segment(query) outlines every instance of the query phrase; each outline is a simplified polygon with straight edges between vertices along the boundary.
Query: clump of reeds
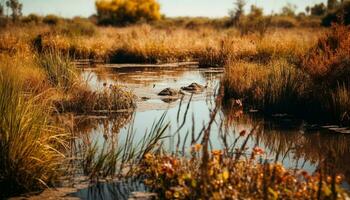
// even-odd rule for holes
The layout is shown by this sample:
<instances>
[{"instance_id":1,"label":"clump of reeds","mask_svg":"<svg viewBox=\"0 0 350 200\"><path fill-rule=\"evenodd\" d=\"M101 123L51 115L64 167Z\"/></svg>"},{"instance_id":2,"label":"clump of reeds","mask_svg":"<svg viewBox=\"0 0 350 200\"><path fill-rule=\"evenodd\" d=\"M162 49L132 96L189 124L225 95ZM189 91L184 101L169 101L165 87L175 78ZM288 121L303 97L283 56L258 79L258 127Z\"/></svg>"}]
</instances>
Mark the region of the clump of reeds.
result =
<instances>
[{"instance_id":1,"label":"clump of reeds","mask_svg":"<svg viewBox=\"0 0 350 200\"><path fill-rule=\"evenodd\" d=\"M299 110L298 106L301 106L304 100L307 99L308 92L307 90L310 84L310 78L304 73L286 61L282 59L278 60L272 61L266 65L239 61L227 65L223 82L225 89L225 96L237 99L241 99L246 106L250 106L269 112L293 112Z\"/></svg>"},{"instance_id":2,"label":"clump of reeds","mask_svg":"<svg viewBox=\"0 0 350 200\"><path fill-rule=\"evenodd\" d=\"M85 113L106 114L129 110L135 108L135 96L132 92L128 91L120 86L116 85L112 85L106 86L100 91L93 91L84 84L80 84L73 89L62 98L56 102L56 106L60 112L68 112Z\"/></svg>"},{"instance_id":3,"label":"clump of reeds","mask_svg":"<svg viewBox=\"0 0 350 200\"><path fill-rule=\"evenodd\" d=\"M44 53L37 56L38 66L42 68L44 71L48 80L49 84L53 87L57 88L66 92L74 87L78 82L78 73L76 68L69 57L62 54L56 51L49 51Z\"/></svg>"},{"instance_id":4,"label":"clump of reeds","mask_svg":"<svg viewBox=\"0 0 350 200\"><path fill-rule=\"evenodd\" d=\"M331 96L330 104L328 109L331 110L335 118L340 120L341 122L348 123L350 122L350 86L348 86L344 83L340 84L332 91Z\"/></svg>"},{"instance_id":5,"label":"clump of reeds","mask_svg":"<svg viewBox=\"0 0 350 200\"><path fill-rule=\"evenodd\" d=\"M28 94L21 93L22 83L17 77L16 71L9 66L0 66L0 167L0 182L1 188L0 197L9 193L13 194L17 192L25 192L42 189L49 186L53 185L60 175L60 168L64 159L65 145L64 139L66 136L63 129L58 128L53 125L50 119L51 107L49 101L46 101L43 94L36 95Z\"/></svg>"}]
</instances>

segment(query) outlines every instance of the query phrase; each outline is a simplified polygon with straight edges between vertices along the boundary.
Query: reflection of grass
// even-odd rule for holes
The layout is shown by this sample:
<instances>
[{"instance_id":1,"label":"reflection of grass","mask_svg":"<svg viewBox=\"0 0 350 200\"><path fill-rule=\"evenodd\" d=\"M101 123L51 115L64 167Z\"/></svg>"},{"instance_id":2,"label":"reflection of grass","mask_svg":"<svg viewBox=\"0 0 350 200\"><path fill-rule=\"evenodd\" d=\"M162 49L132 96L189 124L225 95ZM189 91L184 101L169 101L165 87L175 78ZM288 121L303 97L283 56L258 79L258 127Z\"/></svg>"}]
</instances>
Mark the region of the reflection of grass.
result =
<instances>
[{"instance_id":1,"label":"reflection of grass","mask_svg":"<svg viewBox=\"0 0 350 200\"><path fill-rule=\"evenodd\" d=\"M97 141L91 141L88 135L82 136L82 141L76 143L78 148L77 153L81 158L80 166L83 170L85 175L87 175L92 179L96 179L109 177L133 175L135 168L143 157L148 153L154 152L158 147L159 142L163 139L169 124L164 122L165 117L165 113L152 127L149 132L146 132L144 137L139 141L135 141L135 134L134 127L131 125L128 130L124 143L121 142L117 134L115 134L115 130L112 130L112 135L106 138L101 148Z\"/></svg>"}]
</instances>

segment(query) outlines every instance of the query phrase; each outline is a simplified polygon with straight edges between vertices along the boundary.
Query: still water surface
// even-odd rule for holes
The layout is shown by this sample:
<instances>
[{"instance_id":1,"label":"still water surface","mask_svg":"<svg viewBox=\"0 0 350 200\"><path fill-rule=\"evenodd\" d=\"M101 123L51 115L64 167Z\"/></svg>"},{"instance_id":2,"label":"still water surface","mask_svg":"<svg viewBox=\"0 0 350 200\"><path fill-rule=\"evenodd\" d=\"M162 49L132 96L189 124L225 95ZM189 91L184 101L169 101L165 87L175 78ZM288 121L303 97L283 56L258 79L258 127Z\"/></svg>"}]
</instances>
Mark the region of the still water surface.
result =
<instances>
[{"instance_id":1,"label":"still water surface","mask_svg":"<svg viewBox=\"0 0 350 200\"><path fill-rule=\"evenodd\" d=\"M87 80L90 87L96 90L103 88L105 83L110 84L117 84L133 92L137 97L137 107L134 113L118 114L117 118L101 118L81 117L78 121L76 129L81 134L87 135L102 144L109 137L114 134L118 134L121 140L125 140L125 136L131 125L135 133L135 140L141 140L150 129L153 123L166 113L165 121L171 123L167 133L171 137L184 121L184 126L175 137L167 138L164 145L165 149L170 152L176 151L177 143L181 144L179 149L189 150L191 141L186 135L194 133L196 137L209 120L211 111L215 106L215 96L219 89L223 69L175 68L160 69L156 68L139 68L125 68L100 70L84 69L82 76ZM350 135L339 134L321 127L326 124L315 125L303 120L284 115L278 115L266 118L257 113L246 112L242 115L238 115L237 110L223 105L216 117L216 122L211 130L211 149L220 149L224 147L220 139L222 131L229 135L228 140L233 142L242 130L250 131L254 126L259 126L260 130L249 139L248 143L249 149L258 146L265 150L267 159L280 162L286 167L292 169L302 169L312 173L325 164L332 163L332 169L345 176L344 188L349 188L350 178ZM182 86L186 86L194 82L208 87L201 93L194 94L190 102L191 94L186 92L183 101L179 99L168 99L156 95L163 89L168 87L179 90ZM82 197L87 194L78 193L77 196ZM186 115L186 106L190 106ZM331 159L331 155L335 155L335 159ZM178 111L180 117L177 119Z\"/></svg>"}]
</instances>

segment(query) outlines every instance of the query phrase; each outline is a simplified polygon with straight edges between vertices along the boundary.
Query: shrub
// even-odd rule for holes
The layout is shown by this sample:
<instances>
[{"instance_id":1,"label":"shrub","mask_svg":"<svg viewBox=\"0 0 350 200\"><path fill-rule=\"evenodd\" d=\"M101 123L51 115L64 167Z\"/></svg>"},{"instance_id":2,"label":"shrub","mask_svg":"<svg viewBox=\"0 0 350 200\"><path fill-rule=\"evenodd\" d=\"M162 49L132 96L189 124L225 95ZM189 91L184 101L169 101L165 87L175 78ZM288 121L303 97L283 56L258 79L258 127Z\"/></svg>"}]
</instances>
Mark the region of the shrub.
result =
<instances>
[{"instance_id":1,"label":"shrub","mask_svg":"<svg viewBox=\"0 0 350 200\"><path fill-rule=\"evenodd\" d=\"M251 12L247 17L242 18L240 24L239 22L238 27L241 33L241 35L245 35L245 34L257 32L261 38L264 36L267 31L269 26L270 26L272 17L268 17L263 16L263 12L261 8L258 8L252 5Z\"/></svg>"},{"instance_id":2,"label":"shrub","mask_svg":"<svg viewBox=\"0 0 350 200\"><path fill-rule=\"evenodd\" d=\"M284 16L274 16L276 17L272 17L271 24L271 26L285 28L292 28L298 26L298 22L297 21L294 17Z\"/></svg>"},{"instance_id":3,"label":"shrub","mask_svg":"<svg viewBox=\"0 0 350 200\"><path fill-rule=\"evenodd\" d=\"M318 16L323 16L327 11L327 9L325 5L323 4L325 3L322 3L314 5L311 9L311 15Z\"/></svg>"},{"instance_id":4,"label":"shrub","mask_svg":"<svg viewBox=\"0 0 350 200\"><path fill-rule=\"evenodd\" d=\"M350 28L342 25L335 25L328 32L325 36L320 38L317 45L312 48L302 60L302 67L318 82L334 88L340 83L344 82L349 83L350 71Z\"/></svg>"},{"instance_id":5,"label":"shrub","mask_svg":"<svg viewBox=\"0 0 350 200\"><path fill-rule=\"evenodd\" d=\"M349 25L350 23L350 3L349 1L345 1L337 10L329 13L322 19L322 25L325 26L330 26L333 24L331 23L336 23L340 24L342 23L346 25Z\"/></svg>"},{"instance_id":6,"label":"shrub","mask_svg":"<svg viewBox=\"0 0 350 200\"><path fill-rule=\"evenodd\" d=\"M62 34L69 36L94 36L97 32L97 30L94 24L87 20L80 19L76 19L74 20L66 23L62 23L58 26L56 31L57 31Z\"/></svg>"},{"instance_id":7,"label":"shrub","mask_svg":"<svg viewBox=\"0 0 350 200\"><path fill-rule=\"evenodd\" d=\"M158 20L161 18L160 11L160 5L154 0L115 0L111 1L103 0L97 0L96 3L98 22L101 24L124 25L130 23L134 23L142 21L149 21Z\"/></svg>"},{"instance_id":8,"label":"shrub","mask_svg":"<svg viewBox=\"0 0 350 200\"><path fill-rule=\"evenodd\" d=\"M43 23L50 25L55 25L59 24L61 20L60 17L59 17L55 15L48 15L43 18Z\"/></svg>"},{"instance_id":9,"label":"shrub","mask_svg":"<svg viewBox=\"0 0 350 200\"><path fill-rule=\"evenodd\" d=\"M31 14L27 16L23 18L22 17L22 22L26 23L30 24L28 23L38 24L40 23L42 19L41 18L41 17L35 14Z\"/></svg>"}]
</instances>

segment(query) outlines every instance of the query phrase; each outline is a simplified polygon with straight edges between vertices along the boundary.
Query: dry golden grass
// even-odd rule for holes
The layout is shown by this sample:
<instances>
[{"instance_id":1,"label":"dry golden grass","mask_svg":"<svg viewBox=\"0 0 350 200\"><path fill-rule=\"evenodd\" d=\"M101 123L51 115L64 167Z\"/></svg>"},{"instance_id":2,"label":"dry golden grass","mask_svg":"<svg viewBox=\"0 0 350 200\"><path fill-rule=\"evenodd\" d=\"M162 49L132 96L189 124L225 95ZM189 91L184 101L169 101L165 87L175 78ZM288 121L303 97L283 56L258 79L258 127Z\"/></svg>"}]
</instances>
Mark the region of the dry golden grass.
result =
<instances>
[{"instance_id":1,"label":"dry golden grass","mask_svg":"<svg viewBox=\"0 0 350 200\"><path fill-rule=\"evenodd\" d=\"M21 89L25 83L19 75L17 70L7 63L0 63L0 125L0 154L1 158L0 165L0 181L1 191L0 198L4 198L11 193L12 195L18 192L25 192L42 189L55 183L62 174L61 168L65 158L66 143L65 140L67 136L64 129L54 125L51 119L50 114L53 108L48 98L43 93L35 94L30 93L24 94Z\"/></svg>"},{"instance_id":2,"label":"dry golden grass","mask_svg":"<svg viewBox=\"0 0 350 200\"><path fill-rule=\"evenodd\" d=\"M222 66L227 60L232 58L255 59L255 60L268 59L272 56L277 56L290 57L293 61L302 54L316 42L323 29L311 29L305 28L283 29L276 28L270 29L263 39L257 34L252 33L241 37L239 31L233 28L225 29L216 29L209 26L196 29L191 29L178 27L166 28L161 29L148 25L137 25L122 28L103 27L99 27L93 35L66 34L59 28L54 26L50 32L46 26L38 26L35 31L27 30L31 27L17 27L4 32L27 32L24 40L22 35L15 36L14 39L7 41L4 36L4 49L15 49L11 51L26 49L11 44L12 40L21 40L22 44L30 47L31 41L40 34L42 35L42 45L44 49L52 49L57 50L63 53L68 53L76 58L85 58L101 60L113 62L148 63L156 63L173 62L194 60L199 61L201 66Z\"/></svg>"},{"instance_id":3,"label":"dry golden grass","mask_svg":"<svg viewBox=\"0 0 350 200\"><path fill-rule=\"evenodd\" d=\"M307 90L310 84L310 79L307 75L284 59L277 60L273 60L266 64L260 64L238 61L227 65L223 82L226 97L229 97L237 99L241 99L249 106L269 112L297 112L308 94Z\"/></svg>"}]
</instances>

